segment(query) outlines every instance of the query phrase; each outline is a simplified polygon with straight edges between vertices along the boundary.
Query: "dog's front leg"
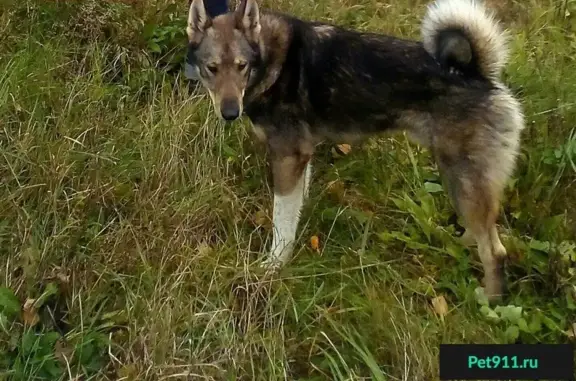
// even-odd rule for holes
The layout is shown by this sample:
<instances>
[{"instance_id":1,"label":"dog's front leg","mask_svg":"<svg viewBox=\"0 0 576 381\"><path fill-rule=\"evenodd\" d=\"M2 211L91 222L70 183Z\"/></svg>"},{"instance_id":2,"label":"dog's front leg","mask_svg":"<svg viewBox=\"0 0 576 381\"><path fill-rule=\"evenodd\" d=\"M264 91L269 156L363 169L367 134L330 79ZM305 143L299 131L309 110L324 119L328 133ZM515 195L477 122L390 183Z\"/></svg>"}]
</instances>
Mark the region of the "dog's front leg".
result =
<instances>
[{"instance_id":1,"label":"dog's front leg","mask_svg":"<svg viewBox=\"0 0 576 381\"><path fill-rule=\"evenodd\" d=\"M302 207L307 196L311 175L311 155L300 153L289 155L276 155L273 152L271 162L274 192L273 215L273 240L269 256L263 263L266 268L279 268L291 259L296 238L296 233Z\"/></svg>"}]
</instances>

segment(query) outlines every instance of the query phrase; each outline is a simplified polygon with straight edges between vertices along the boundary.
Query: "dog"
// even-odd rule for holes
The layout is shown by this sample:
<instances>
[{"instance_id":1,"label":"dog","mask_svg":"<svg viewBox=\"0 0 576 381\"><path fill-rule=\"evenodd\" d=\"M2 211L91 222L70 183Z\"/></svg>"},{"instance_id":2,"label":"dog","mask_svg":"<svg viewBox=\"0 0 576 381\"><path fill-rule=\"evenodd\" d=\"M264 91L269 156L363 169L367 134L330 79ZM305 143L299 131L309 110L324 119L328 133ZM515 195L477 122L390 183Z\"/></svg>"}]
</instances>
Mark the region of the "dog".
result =
<instances>
[{"instance_id":1,"label":"dog","mask_svg":"<svg viewBox=\"0 0 576 381\"><path fill-rule=\"evenodd\" d=\"M491 301L501 300L505 285L504 265L507 254L496 227L503 190L515 168L524 121L522 106L500 79L508 57L508 35L482 3L472 0L439 0L429 5L422 22L422 42L373 33L363 33L330 24L306 21L281 13L261 12L255 0L242 0L235 10L211 19L207 14L202 0L194 0L190 2L187 27L188 57L196 63L197 76L211 98L216 114L228 122L245 115L251 120L255 136L266 145L273 179L273 238L270 254L263 263L269 268L276 269L289 261L293 252L300 212L307 195L311 177L311 161L316 146L321 142L342 143L357 142L380 133L406 132L411 140L430 149L439 167L445 188L457 213L463 218L467 237L475 240L483 267L485 293Z\"/></svg>"}]
</instances>

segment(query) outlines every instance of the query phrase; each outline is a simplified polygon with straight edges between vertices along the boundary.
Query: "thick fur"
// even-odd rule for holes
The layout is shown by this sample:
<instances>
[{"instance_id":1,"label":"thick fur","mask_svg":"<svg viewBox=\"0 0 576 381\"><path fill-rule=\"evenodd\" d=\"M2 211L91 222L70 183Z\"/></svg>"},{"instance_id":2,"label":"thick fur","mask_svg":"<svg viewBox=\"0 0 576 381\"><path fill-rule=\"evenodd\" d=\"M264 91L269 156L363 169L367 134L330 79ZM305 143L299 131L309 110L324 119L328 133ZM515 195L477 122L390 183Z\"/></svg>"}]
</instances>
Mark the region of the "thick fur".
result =
<instances>
[{"instance_id":1,"label":"thick fur","mask_svg":"<svg viewBox=\"0 0 576 381\"><path fill-rule=\"evenodd\" d=\"M477 0L451 0L438 2L429 6L428 11L422 25L422 35L424 47L432 56L440 57L443 47L455 41L457 34L470 45L470 51L474 54L468 61L460 60L458 64L474 68L484 77L493 81L499 81L502 70L508 57L507 36L495 21L494 16L486 11ZM448 31L453 33L449 38Z\"/></svg>"},{"instance_id":2,"label":"thick fur","mask_svg":"<svg viewBox=\"0 0 576 381\"><path fill-rule=\"evenodd\" d=\"M429 7L422 26L423 43L374 33L362 33L327 24L303 21L287 15L260 12L254 0L243 0L237 11L208 20L201 0L194 0L191 5L188 29L189 53L198 64L200 80L210 93L217 113L226 119L238 109L247 115L253 123L256 136L267 144L274 181L274 236L270 262L285 263L291 256L300 208L307 192L314 146L323 141L352 142L383 132L407 131L414 140L432 150L441 169L446 187L456 209L464 219L468 233L475 239L484 268L486 291L495 300L503 290L502 262L506 252L498 237L496 225L502 191L514 168L524 122L520 105L499 78L507 56L506 37L494 19L479 3L472 0L439 0Z\"/></svg>"}]
</instances>

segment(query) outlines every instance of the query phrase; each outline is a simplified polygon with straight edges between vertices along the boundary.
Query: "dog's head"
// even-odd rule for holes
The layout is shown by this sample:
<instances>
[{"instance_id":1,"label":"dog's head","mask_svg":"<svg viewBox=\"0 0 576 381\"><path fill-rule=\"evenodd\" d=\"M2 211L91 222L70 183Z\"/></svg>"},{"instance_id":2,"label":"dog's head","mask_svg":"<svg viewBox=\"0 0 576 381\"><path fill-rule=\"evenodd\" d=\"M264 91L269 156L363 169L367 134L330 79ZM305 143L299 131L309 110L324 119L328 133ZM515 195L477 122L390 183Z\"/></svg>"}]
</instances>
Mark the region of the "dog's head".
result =
<instances>
[{"instance_id":1,"label":"dog's head","mask_svg":"<svg viewBox=\"0 0 576 381\"><path fill-rule=\"evenodd\" d=\"M259 58L258 49L258 43L261 28L259 10L255 0L242 0L236 11L212 18L207 14L203 0L193 0L190 4L187 31L189 41L188 58L195 63L197 74L203 86L208 90L217 114L227 121L236 120L243 112L243 97L249 82L251 72Z\"/></svg>"}]
</instances>

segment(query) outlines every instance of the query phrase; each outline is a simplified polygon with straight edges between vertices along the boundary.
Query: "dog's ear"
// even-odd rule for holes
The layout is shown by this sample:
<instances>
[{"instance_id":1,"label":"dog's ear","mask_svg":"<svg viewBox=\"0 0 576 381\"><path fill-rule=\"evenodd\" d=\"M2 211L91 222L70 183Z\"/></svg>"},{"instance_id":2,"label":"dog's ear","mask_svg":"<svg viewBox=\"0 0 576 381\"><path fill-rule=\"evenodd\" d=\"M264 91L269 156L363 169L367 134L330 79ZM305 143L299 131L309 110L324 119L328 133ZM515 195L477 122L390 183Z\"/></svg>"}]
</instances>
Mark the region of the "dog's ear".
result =
<instances>
[{"instance_id":1,"label":"dog's ear","mask_svg":"<svg viewBox=\"0 0 576 381\"><path fill-rule=\"evenodd\" d=\"M212 21L207 12L204 4L203 0L191 0L190 3L187 28L187 33L190 41L194 41L205 32L205 30L211 26Z\"/></svg>"},{"instance_id":2,"label":"dog's ear","mask_svg":"<svg viewBox=\"0 0 576 381\"><path fill-rule=\"evenodd\" d=\"M258 41L261 28L259 9L256 0L242 0L235 12L236 23L236 27L245 33L248 38L254 42Z\"/></svg>"}]
</instances>

